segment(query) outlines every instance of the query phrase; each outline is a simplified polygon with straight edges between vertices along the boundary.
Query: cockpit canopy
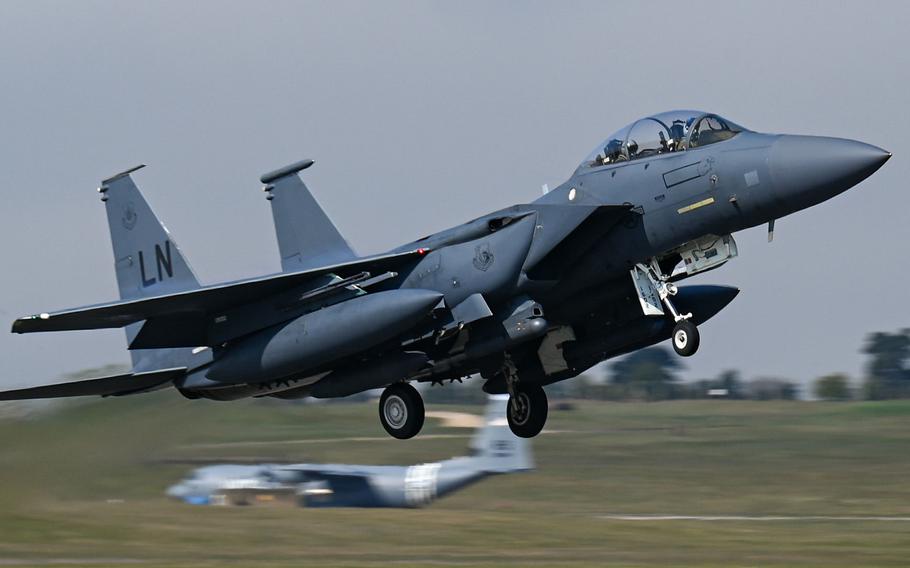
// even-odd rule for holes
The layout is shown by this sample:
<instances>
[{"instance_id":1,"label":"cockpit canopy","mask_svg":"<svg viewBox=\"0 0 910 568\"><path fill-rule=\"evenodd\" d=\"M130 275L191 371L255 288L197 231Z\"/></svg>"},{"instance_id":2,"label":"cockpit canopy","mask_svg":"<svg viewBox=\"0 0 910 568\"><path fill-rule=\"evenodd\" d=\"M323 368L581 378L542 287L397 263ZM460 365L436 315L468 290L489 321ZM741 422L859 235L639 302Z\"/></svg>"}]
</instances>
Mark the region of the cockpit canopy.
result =
<instances>
[{"instance_id":1,"label":"cockpit canopy","mask_svg":"<svg viewBox=\"0 0 910 568\"><path fill-rule=\"evenodd\" d=\"M715 114L688 110L671 111L640 119L614 133L592 151L578 169L599 167L666 153L684 151L688 149L705 146L727 140L746 129Z\"/></svg>"}]
</instances>

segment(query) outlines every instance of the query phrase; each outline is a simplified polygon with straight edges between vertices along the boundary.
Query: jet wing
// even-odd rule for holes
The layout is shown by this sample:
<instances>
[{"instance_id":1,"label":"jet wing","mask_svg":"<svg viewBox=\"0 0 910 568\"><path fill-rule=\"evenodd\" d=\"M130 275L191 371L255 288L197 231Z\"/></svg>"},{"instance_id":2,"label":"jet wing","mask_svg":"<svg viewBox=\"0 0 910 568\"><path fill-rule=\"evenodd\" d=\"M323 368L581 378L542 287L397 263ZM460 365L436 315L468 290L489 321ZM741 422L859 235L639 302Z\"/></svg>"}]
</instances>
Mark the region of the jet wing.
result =
<instances>
[{"instance_id":1,"label":"jet wing","mask_svg":"<svg viewBox=\"0 0 910 568\"><path fill-rule=\"evenodd\" d=\"M11 330L16 333L94 329L123 327L134 322L156 318L176 318L213 313L256 301L269 296L290 290L327 274L351 275L363 271L382 271L399 266L426 253L426 249L418 249L398 253L361 258L357 260L308 270L273 275L205 287L197 289L145 298L100 304L56 312L39 314L16 319Z\"/></svg>"},{"instance_id":2,"label":"jet wing","mask_svg":"<svg viewBox=\"0 0 910 568\"><path fill-rule=\"evenodd\" d=\"M352 481L362 480L364 483L368 482L369 475L365 473L313 470L296 470L296 474L293 478L295 483L320 482L325 482L336 486L341 483L349 483ZM286 475L289 471L285 471L281 478L291 477Z\"/></svg>"},{"instance_id":3,"label":"jet wing","mask_svg":"<svg viewBox=\"0 0 910 568\"><path fill-rule=\"evenodd\" d=\"M390 476L399 475L403 477L407 468L400 466L372 465L336 464L305 464L294 464L278 465L271 469L269 473L273 481L284 483L304 483L311 482L346 483L350 480L367 480L374 476Z\"/></svg>"},{"instance_id":4,"label":"jet wing","mask_svg":"<svg viewBox=\"0 0 910 568\"><path fill-rule=\"evenodd\" d=\"M284 480L289 480L290 478L320 479L335 477L367 477L371 475L386 473L403 469L401 466L365 466L345 464L289 464L275 467L274 472Z\"/></svg>"},{"instance_id":5,"label":"jet wing","mask_svg":"<svg viewBox=\"0 0 910 568\"><path fill-rule=\"evenodd\" d=\"M86 396L92 395L109 396L120 396L145 392L163 386L184 374L187 369L183 367L139 373L129 373L98 378L0 392L0 401Z\"/></svg>"}]
</instances>

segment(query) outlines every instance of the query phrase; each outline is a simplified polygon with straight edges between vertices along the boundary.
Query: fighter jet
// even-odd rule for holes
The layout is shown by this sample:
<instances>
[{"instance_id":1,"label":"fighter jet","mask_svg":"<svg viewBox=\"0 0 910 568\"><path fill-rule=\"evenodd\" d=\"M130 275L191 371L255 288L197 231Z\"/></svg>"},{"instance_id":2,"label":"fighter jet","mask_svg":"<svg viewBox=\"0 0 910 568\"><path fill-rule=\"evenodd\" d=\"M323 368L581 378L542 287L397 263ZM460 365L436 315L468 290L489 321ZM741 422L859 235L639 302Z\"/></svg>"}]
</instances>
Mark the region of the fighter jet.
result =
<instances>
[{"instance_id":1,"label":"fighter jet","mask_svg":"<svg viewBox=\"0 0 910 568\"><path fill-rule=\"evenodd\" d=\"M489 399L483 426L478 429L470 445L470 455L437 462L406 466L380 466L337 464L247 465L213 465L197 469L188 477L167 490L168 495L191 504L208 504L224 502L231 493L248 495L290 492L306 507L420 507L492 475L533 470L528 440L514 436L508 427L505 415L508 396L494 395Z\"/></svg>"},{"instance_id":2,"label":"fighter jet","mask_svg":"<svg viewBox=\"0 0 910 568\"><path fill-rule=\"evenodd\" d=\"M93 395L118 396L173 386L187 397L229 400L253 396L338 398L374 388L384 388L378 415L387 433L404 440L419 433L425 409L412 381L439 383L480 375L486 393L509 393L508 420L516 436L533 437L545 426L548 404L543 386L574 377L600 361L669 339L679 356L692 356L699 347L698 327L725 307L739 292L734 286L677 285L678 281L719 267L738 255L733 233L767 223L771 240L775 220L830 199L866 179L892 155L881 148L848 139L756 133L714 113L674 111L642 118L608 136L578 166L568 180L535 201L502 209L379 255L358 256L312 197L299 175L314 163L307 159L261 176L272 209L283 273L202 287L175 243L132 182L133 168L103 181L99 190L107 211L121 301L19 318L12 326L15 333L125 327L134 369L129 374L1 393L0 399Z\"/></svg>"}]
</instances>

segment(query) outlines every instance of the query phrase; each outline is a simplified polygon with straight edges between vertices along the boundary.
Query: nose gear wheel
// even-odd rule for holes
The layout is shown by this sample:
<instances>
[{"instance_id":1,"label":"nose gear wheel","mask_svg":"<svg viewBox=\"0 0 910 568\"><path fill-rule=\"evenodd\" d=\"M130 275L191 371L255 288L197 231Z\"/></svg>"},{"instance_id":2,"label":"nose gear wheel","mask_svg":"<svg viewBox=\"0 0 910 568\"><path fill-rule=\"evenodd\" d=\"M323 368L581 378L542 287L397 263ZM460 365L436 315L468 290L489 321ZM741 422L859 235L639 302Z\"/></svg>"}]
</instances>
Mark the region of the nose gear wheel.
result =
<instances>
[{"instance_id":1,"label":"nose gear wheel","mask_svg":"<svg viewBox=\"0 0 910 568\"><path fill-rule=\"evenodd\" d=\"M700 336L696 326L690 320L682 320L675 325L672 336L672 341L673 347L677 354L684 357L688 357L694 354L698 349L700 340Z\"/></svg>"}]
</instances>

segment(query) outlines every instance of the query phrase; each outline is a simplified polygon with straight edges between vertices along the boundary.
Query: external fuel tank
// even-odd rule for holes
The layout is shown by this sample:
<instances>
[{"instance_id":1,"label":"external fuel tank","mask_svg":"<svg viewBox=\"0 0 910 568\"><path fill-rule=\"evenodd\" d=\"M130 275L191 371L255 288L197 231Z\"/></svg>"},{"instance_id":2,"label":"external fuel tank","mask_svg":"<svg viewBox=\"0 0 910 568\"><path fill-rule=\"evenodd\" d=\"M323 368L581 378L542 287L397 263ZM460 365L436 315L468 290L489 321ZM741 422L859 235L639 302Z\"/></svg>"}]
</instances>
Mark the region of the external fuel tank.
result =
<instances>
[{"instance_id":1,"label":"external fuel tank","mask_svg":"<svg viewBox=\"0 0 910 568\"><path fill-rule=\"evenodd\" d=\"M224 353L218 356L206 373L207 379L221 383L239 383L260 382L298 375L364 351L408 330L428 316L444 296L439 292L423 289L400 289L369 294L326 307L256 333L229 345Z\"/></svg>"}]
</instances>

